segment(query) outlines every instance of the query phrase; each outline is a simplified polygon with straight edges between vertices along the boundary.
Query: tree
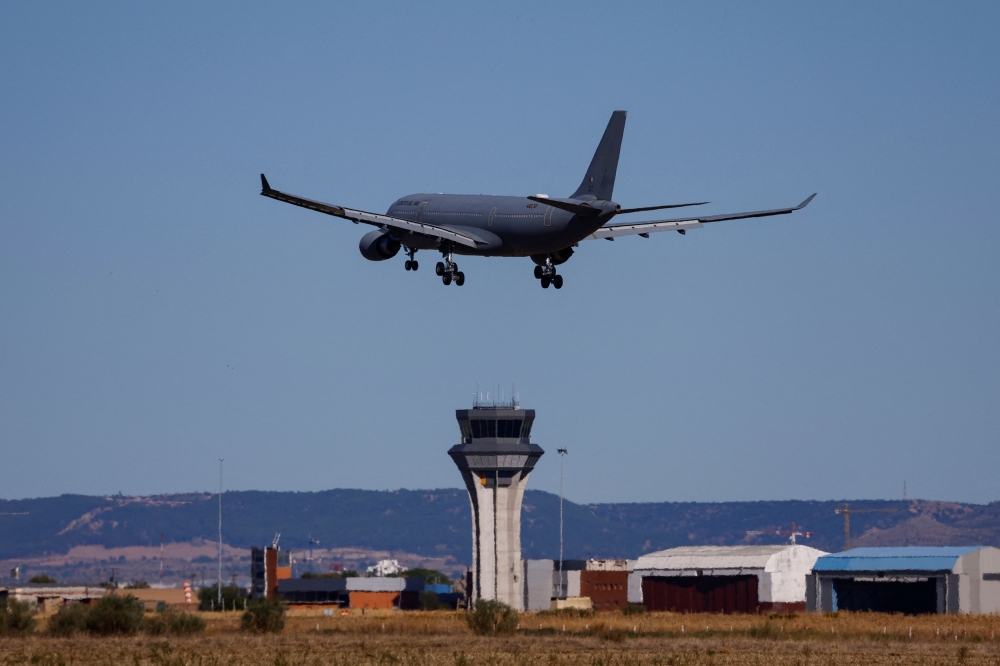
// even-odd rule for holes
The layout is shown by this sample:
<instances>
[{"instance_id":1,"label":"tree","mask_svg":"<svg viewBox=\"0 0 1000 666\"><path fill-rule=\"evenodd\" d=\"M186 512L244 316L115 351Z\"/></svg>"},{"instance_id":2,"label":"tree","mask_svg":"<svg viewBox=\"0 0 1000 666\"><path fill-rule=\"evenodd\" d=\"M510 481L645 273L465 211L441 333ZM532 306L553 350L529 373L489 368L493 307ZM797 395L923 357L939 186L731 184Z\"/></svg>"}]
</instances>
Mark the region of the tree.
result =
<instances>
[{"instance_id":1,"label":"tree","mask_svg":"<svg viewBox=\"0 0 1000 666\"><path fill-rule=\"evenodd\" d=\"M423 578L426 584L440 584L451 585L452 581L442 573L438 571L420 567L405 570L399 573L394 575L394 577L412 578Z\"/></svg>"},{"instance_id":2,"label":"tree","mask_svg":"<svg viewBox=\"0 0 1000 666\"><path fill-rule=\"evenodd\" d=\"M37 584L53 584L58 582L55 579L47 575L36 575L29 579L28 583Z\"/></svg>"}]
</instances>

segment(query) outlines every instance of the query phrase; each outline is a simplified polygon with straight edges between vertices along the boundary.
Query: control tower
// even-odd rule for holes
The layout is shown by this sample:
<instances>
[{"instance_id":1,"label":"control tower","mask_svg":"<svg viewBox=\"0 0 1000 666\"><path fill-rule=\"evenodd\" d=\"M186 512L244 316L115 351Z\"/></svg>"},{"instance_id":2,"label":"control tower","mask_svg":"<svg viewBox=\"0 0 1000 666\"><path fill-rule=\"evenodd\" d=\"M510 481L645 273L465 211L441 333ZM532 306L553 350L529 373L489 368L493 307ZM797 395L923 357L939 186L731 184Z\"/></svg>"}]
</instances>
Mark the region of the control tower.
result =
<instances>
[{"instance_id":1,"label":"control tower","mask_svg":"<svg viewBox=\"0 0 1000 666\"><path fill-rule=\"evenodd\" d=\"M503 403L483 403L477 400L472 409L455 411L463 441L448 451L461 472L470 496L472 511L472 585L467 595L471 602L481 599L498 600L519 610L523 608L523 590L520 536L520 518L523 494L528 477L535 464L544 452L540 447L530 442L530 433L535 414L534 410L521 409L516 399Z\"/></svg>"}]
</instances>

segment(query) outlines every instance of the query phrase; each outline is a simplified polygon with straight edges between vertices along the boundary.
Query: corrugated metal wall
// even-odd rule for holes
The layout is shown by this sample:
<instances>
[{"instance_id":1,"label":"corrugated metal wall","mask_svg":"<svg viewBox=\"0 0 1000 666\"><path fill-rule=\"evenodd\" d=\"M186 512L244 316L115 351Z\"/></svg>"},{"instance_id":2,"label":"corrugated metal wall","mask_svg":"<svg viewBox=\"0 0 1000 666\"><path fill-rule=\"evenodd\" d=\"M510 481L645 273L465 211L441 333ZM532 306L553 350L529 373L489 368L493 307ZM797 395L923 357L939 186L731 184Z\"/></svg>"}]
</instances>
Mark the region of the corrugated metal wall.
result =
<instances>
[{"instance_id":1,"label":"corrugated metal wall","mask_svg":"<svg viewBox=\"0 0 1000 666\"><path fill-rule=\"evenodd\" d=\"M736 576L646 577L642 579L643 603L649 611L737 613L756 613L758 609L758 580L755 575Z\"/></svg>"}]
</instances>

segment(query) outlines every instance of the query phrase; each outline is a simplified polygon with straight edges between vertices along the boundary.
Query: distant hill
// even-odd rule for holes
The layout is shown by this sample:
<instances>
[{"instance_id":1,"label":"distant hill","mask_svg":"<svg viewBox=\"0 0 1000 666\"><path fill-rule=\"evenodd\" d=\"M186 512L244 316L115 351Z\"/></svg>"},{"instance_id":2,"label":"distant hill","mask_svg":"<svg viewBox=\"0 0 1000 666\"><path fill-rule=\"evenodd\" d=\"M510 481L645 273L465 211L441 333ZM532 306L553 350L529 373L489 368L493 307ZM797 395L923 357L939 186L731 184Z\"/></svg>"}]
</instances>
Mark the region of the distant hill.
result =
<instances>
[{"instance_id":1,"label":"distant hill","mask_svg":"<svg viewBox=\"0 0 1000 666\"><path fill-rule=\"evenodd\" d=\"M470 561L470 506L464 489L380 491L332 490L317 492L229 492L224 497L224 541L239 550L269 542L278 531L286 548L307 549L309 535L332 547L404 552L466 564ZM645 552L681 545L708 544L781 543L784 538L773 535L746 535L747 531L789 530L793 521L802 529L814 532L812 538L801 542L830 552L843 549L843 519L833 511L843 503L806 501L694 503L579 504L565 503L566 558L601 557L633 558ZM158 546L162 532L168 544L217 540L217 496L208 493L141 497L96 497L76 495L0 502L0 560L62 554L77 546ZM892 509L896 512L860 514L851 517L853 545L1000 545L1000 503L981 505L915 500L911 501L854 501L852 507ZM530 489L525 496L522 518L522 549L525 558L552 558L558 555L558 496Z\"/></svg>"}]
</instances>

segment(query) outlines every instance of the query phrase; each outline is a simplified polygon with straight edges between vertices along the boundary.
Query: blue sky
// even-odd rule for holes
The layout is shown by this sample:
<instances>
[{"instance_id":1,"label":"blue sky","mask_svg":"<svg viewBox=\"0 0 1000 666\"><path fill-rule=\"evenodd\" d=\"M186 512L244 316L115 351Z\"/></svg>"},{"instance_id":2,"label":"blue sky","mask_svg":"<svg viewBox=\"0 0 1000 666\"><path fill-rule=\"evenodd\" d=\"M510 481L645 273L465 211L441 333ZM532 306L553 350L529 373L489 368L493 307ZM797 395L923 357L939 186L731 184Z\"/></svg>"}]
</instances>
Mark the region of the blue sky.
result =
<instances>
[{"instance_id":1,"label":"blue sky","mask_svg":"<svg viewBox=\"0 0 1000 666\"><path fill-rule=\"evenodd\" d=\"M445 452L459 437L452 409L468 407L476 387L517 385L523 405L539 411L533 438L547 450L529 487L558 490L557 447L568 447L566 496L581 502L901 497L904 479L913 497L985 502L996 499L1000 446L1000 232L996 203L1000 177L1000 7L995 3L615 3L442 3L231 3L6 3L0 10L0 445L5 461L0 496L11 498L76 492L141 494L212 489L222 456L231 489L457 487L460 477ZM362 227L258 197L261 170L276 188L374 212L413 191L567 195L576 188L613 109L629 110L614 199L626 207L706 200L717 213L792 205L819 191L809 209L791 216L723 223L689 233L585 243L563 268L564 290L540 290L527 259L464 259L465 287L443 287L426 252L418 274L404 272L401 259L370 264L357 251Z\"/></svg>"}]
</instances>

